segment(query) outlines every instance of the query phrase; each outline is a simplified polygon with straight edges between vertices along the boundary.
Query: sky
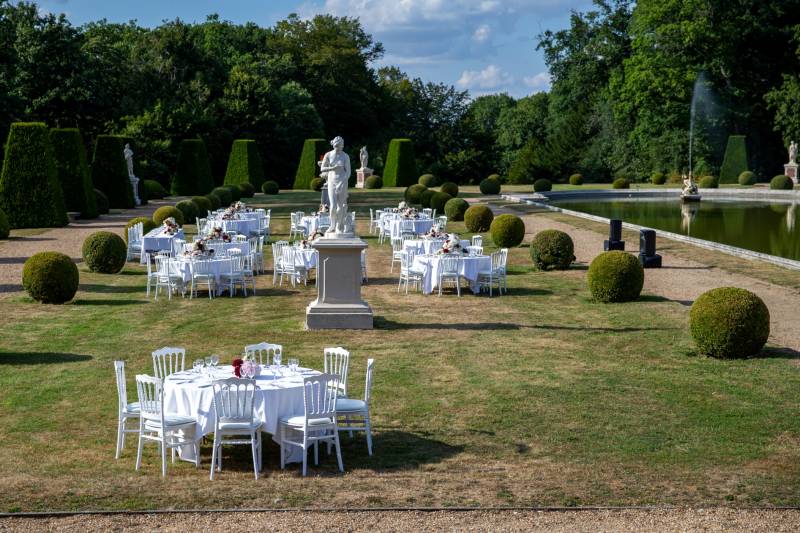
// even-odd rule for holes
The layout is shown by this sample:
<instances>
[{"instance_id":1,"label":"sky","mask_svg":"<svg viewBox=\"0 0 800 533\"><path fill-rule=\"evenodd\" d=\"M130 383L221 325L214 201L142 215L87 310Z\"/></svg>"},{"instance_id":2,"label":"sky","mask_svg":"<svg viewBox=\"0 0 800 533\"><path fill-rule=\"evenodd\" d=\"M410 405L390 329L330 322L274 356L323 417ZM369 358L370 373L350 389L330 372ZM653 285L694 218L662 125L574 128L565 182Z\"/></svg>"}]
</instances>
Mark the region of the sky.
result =
<instances>
[{"instance_id":1,"label":"sky","mask_svg":"<svg viewBox=\"0 0 800 533\"><path fill-rule=\"evenodd\" d=\"M179 18L187 22L203 22L208 14L217 13L223 19L238 23L251 22L268 27L293 12L305 18L321 13L360 18L365 30L385 46L385 56L374 66L395 65L410 75L428 81L445 83L477 95L502 92L518 97L549 89L550 79L541 52L536 51L536 35L548 29L556 30L568 27L571 10L585 11L591 8L591 0L217 0L39 0L40 10L65 14L74 25L104 18L112 22L135 20L142 26L153 27L164 21Z\"/></svg>"}]
</instances>

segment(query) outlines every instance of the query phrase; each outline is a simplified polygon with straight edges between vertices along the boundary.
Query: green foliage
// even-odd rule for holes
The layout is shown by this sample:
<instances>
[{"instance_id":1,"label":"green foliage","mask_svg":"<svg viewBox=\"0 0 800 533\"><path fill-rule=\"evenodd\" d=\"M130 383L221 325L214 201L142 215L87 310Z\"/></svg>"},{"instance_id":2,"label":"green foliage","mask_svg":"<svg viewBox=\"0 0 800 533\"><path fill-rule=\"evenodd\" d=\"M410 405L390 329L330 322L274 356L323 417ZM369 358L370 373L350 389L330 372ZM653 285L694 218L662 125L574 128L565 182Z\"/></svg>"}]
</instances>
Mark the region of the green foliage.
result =
<instances>
[{"instance_id":1,"label":"green foliage","mask_svg":"<svg viewBox=\"0 0 800 533\"><path fill-rule=\"evenodd\" d=\"M384 184L388 187L405 187L416 183L417 170L413 142L409 139L392 139L389 144L383 175Z\"/></svg>"},{"instance_id":2,"label":"green foliage","mask_svg":"<svg viewBox=\"0 0 800 533\"><path fill-rule=\"evenodd\" d=\"M430 208L435 209L439 213L443 213L446 203L452 198L449 194L441 192L435 192L430 198L429 202Z\"/></svg>"},{"instance_id":3,"label":"green foliage","mask_svg":"<svg viewBox=\"0 0 800 533\"><path fill-rule=\"evenodd\" d=\"M111 208L129 209L135 206L132 188L129 178L124 153L125 137L117 135L98 135L95 142L95 147L91 167L91 175L94 188L104 192Z\"/></svg>"},{"instance_id":4,"label":"green foliage","mask_svg":"<svg viewBox=\"0 0 800 533\"><path fill-rule=\"evenodd\" d=\"M497 247L509 248L518 246L523 240L525 233L525 225L521 218L515 215L509 214L502 214L493 219L490 227L490 231L493 241Z\"/></svg>"},{"instance_id":5,"label":"green foliage","mask_svg":"<svg viewBox=\"0 0 800 533\"><path fill-rule=\"evenodd\" d=\"M699 188L718 188L719 184L718 179L714 176L708 175L700 178L699 183Z\"/></svg>"},{"instance_id":6,"label":"green foliage","mask_svg":"<svg viewBox=\"0 0 800 533\"><path fill-rule=\"evenodd\" d=\"M429 174L424 174L419 177L418 183L428 188L432 188L438 186L438 180L435 175L428 173Z\"/></svg>"},{"instance_id":7,"label":"green foliage","mask_svg":"<svg viewBox=\"0 0 800 533\"><path fill-rule=\"evenodd\" d=\"M534 192L546 192L552 190L552 183L550 180L543 178L534 181Z\"/></svg>"},{"instance_id":8,"label":"green foliage","mask_svg":"<svg viewBox=\"0 0 800 533\"><path fill-rule=\"evenodd\" d=\"M262 185L262 192L267 195L275 195L279 194L280 189L278 183L270 180L271 181L265 181Z\"/></svg>"},{"instance_id":9,"label":"green foliage","mask_svg":"<svg viewBox=\"0 0 800 533\"><path fill-rule=\"evenodd\" d=\"M423 185L419 184L415 184L406 188L404 195L405 200L410 204L417 205L421 204L421 195L427 188Z\"/></svg>"},{"instance_id":10,"label":"green foliage","mask_svg":"<svg viewBox=\"0 0 800 533\"><path fill-rule=\"evenodd\" d=\"M171 190L172 195L187 196L206 194L213 188L214 184L211 174L211 169L205 143L202 139L185 139L181 141L177 164L177 169L172 181Z\"/></svg>"},{"instance_id":11,"label":"green foliage","mask_svg":"<svg viewBox=\"0 0 800 533\"><path fill-rule=\"evenodd\" d=\"M50 130L50 139L52 143L58 177L63 193L66 210L79 212L82 219L94 219L99 215L82 137L77 128L55 128Z\"/></svg>"},{"instance_id":12,"label":"green foliage","mask_svg":"<svg viewBox=\"0 0 800 533\"><path fill-rule=\"evenodd\" d=\"M582 175L578 173L574 174L569 177L569 184L574 186L578 186L583 184L584 183L584 179Z\"/></svg>"},{"instance_id":13,"label":"green foliage","mask_svg":"<svg viewBox=\"0 0 800 533\"><path fill-rule=\"evenodd\" d=\"M749 168L746 143L746 137L742 135L731 135L728 139L724 157L719 176L719 183L737 183L738 176Z\"/></svg>"},{"instance_id":14,"label":"green foliage","mask_svg":"<svg viewBox=\"0 0 800 533\"><path fill-rule=\"evenodd\" d=\"M101 191L94 188L95 200L99 214L108 214L110 209L109 201L105 194Z\"/></svg>"},{"instance_id":15,"label":"green foliage","mask_svg":"<svg viewBox=\"0 0 800 533\"><path fill-rule=\"evenodd\" d=\"M246 183L241 183L237 186L240 192L240 198L253 198L255 194L256 190L254 186L248 182L244 182Z\"/></svg>"},{"instance_id":16,"label":"green foliage","mask_svg":"<svg viewBox=\"0 0 800 533\"><path fill-rule=\"evenodd\" d=\"M457 184L452 182L445 182L439 188L440 192L446 193L452 197L457 197L459 193L459 188Z\"/></svg>"},{"instance_id":17,"label":"green foliage","mask_svg":"<svg viewBox=\"0 0 800 533\"><path fill-rule=\"evenodd\" d=\"M162 199L167 196L167 192L164 188L158 181L152 180L143 180L143 185L149 199Z\"/></svg>"},{"instance_id":18,"label":"green foliage","mask_svg":"<svg viewBox=\"0 0 800 533\"><path fill-rule=\"evenodd\" d=\"M587 279L592 298L597 301L606 303L634 301L638 298L643 287L644 279L644 270L636 256L620 251L610 251L599 254L592 262L589 267Z\"/></svg>"},{"instance_id":19,"label":"green foliage","mask_svg":"<svg viewBox=\"0 0 800 533\"><path fill-rule=\"evenodd\" d=\"M473 205L468 208L464 215L465 226L468 231L474 233L481 233L489 230L494 219L493 211L487 206L483 205Z\"/></svg>"},{"instance_id":20,"label":"green foliage","mask_svg":"<svg viewBox=\"0 0 800 533\"><path fill-rule=\"evenodd\" d=\"M791 190L795 187L792 179L784 175L776 175L770 182L770 189L775 190Z\"/></svg>"},{"instance_id":21,"label":"green foliage","mask_svg":"<svg viewBox=\"0 0 800 533\"><path fill-rule=\"evenodd\" d=\"M302 151L296 173L293 189L311 189L313 180L318 179L319 169L318 162L321 158L329 149L329 143L323 139L305 139Z\"/></svg>"},{"instance_id":22,"label":"green foliage","mask_svg":"<svg viewBox=\"0 0 800 533\"><path fill-rule=\"evenodd\" d=\"M315 177L317 178L312 179L310 183L310 186L313 191L317 191L317 192L321 191L325 183L324 179L320 177Z\"/></svg>"},{"instance_id":23,"label":"green foliage","mask_svg":"<svg viewBox=\"0 0 800 533\"><path fill-rule=\"evenodd\" d=\"M216 187L210 192L215 195L219 198L222 207L227 207L231 205L233 201L233 198L231 194L231 190L227 187Z\"/></svg>"},{"instance_id":24,"label":"green foliage","mask_svg":"<svg viewBox=\"0 0 800 533\"><path fill-rule=\"evenodd\" d=\"M545 230L536 234L530 245L530 256L536 269L545 271L554 270L566 270L575 259L574 250L574 244L571 238L567 233L557 230Z\"/></svg>"},{"instance_id":25,"label":"green foliage","mask_svg":"<svg viewBox=\"0 0 800 533\"><path fill-rule=\"evenodd\" d=\"M183 200L176 203L175 207L182 212L183 220L187 223L192 223L199 216L200 212L199 206L195 202L191 200Z\"/></svg>"},{"instance_id":26,"label":"green foliage","mask_svg":"<svg viewBox=\"0 0 800 533\"><path fill-rule=\"evenodd\" d=\"M710 290L699 296L692 306L690 312L690 331L700 354L727 359L750 357L759 353L767 341L770 330L770 316L768 308L760 297L745 289L730 287L723 287Z\"/></svg>"},{"instance_id":27,"label":"green foliage","mask_svg":"<svg viewBox=\"0 0 800 533\"><path fill-rule=\"evenodd\" d=\"M247 183L251 184L254 188L260 188L264 180L264 170L255 140L245 139L239 139L234 141L231 149L224 181L224 185L238 185Z\"/></svg>"},{"instance_id":28,"label":"green foliage","mask_svg":"<svg viewBox=\"0 0 800 533\"><path fill-rule=\"evenodd\" d=\"M155 211L153 215L153 222L158 226L162 225L163 221L170 217L175 219L176 223L181 227L185 222L182 211L176 207L172 206L162 206Z\"/></svg>"},{"instance_id":29,"label":"green foliage","mask_svg":"<svg viewBox=\"0 0 800 533\"><path fill-rule=\"evenodd\" d=\"M212 204L207 196L195 196L190 199L196 205L198 212L198 217L203 218L207 216L208 211L212 211Z\"/></svg>"},{"instance_id":30,"label":"green foliage","mask_svg":"<svg viewBox=\"0 0 800 533\"><path fill-rule=\"evenodd\" d=\"M89 235L84 241L82 248L82 257L89 270L93 272L112 274L116 273L122 270L126 261L127 249L125 241L118 235L114 233L106 231L100 231Z\"/></svg>"},{"instance_id":31,"label":"green foliage","mask_svg":"<svg viewBox=\"0 0 800 533\"><path fill-rule=\"evenodd\" d=\"M757 181L757 176L752 171L746 170L739 175L737 180L740 185L744 186L748 186L755 185Z\"/></svg>"},{"instance_id":32,"label":"green foliage","mask_svg":"<svg viewBox=\"0 0 800 533\"><path fill-rule=\"evenodd\" d=\"M124 238L127 243L128 229L141 222L143 226L142 233L144 235L157 227L154 221L150 218L146 217L136 217L129 220L126 225L124 229Z\"/></svg>"},{"instance_id":33,"label":"green foliage","mask_svg":"<svg viewBox=\"0 0 800 533\"><path fill-rule=\"evenodd\" d=\"M212 205L211 210L214 211L221 208L223 204L222 199L218 194L212 192L204 196Z\"/></svg>"},{"instance_id":34,"label":"green foliage","mask_svg":"<svg viewBox=\"0 0 800 533\"><path fill-rule=\"evenodd\" d=\"M376 175L372 175L365 179L364 184L366 189L381 189L383 186L383 181L381 177Z\"/></svg>"},{"instance_id":35,"label":"green foliage","mask_svg":"<svg viewBox=\"0 0 800 533\"><path fill-rule=\"evenodd\" d=\"M630 182L627 178L619 178L615 179L612 184L613 189L629 189L630 187Z\"/></svg>"},{"instance_id":36,"label":"green foliage","mask_svg":"<svg viewBox=\"0 0 800 533\"><path fill-rule=\"evenodd\" d=\"M491 174L485 179L496 181L501 184L503 183L503 181L502 177L498 174Z\"/></svg>"},{"instance_id":37,"label":"green foliage","mask_svg":"<svg viewBox=\"0 0 800 533\"><path fill-rule=\"evenodd\" d=\"M427 189L421 193L420 198L420 205L424 208L431 208L431 201L434 195L438 192L432 189Z\"/></svg>"},{"instance_id":38,"label":"green foliage","mask_svg":"<svg viewBox=\"0 0 800 533\"><path fill-rule=\"evenodd\" d=\"M57 252L40 252L30 257L24 264L22 283L24 288L33 299L43 303L61 304L70 301L76 293L79 285L79 273L77 267L67 255Z\"/></svg>"},{"instance_id":39,"label":"green foliage","mask_svg":"<svg viewBox=\"0 0 800 533\"><path fill-rule=\"evenodd\" d=\"M452 198L445 203L444 210L445 214L450 221L464 221L464 216L469 206L468 202L462 198Z\"/></svg>"},{"instance_id":40,"label":"green foliage","mask_svg":"<svg viewBox=\"0 0 800 533\"><path fill-rule=\"evenodd\" d=\"M480 182L479 188L481 193L485 195L498 195L501 191L501 186L499 180L495 179L488 178Z\"/></svg>"},{"instance_id":41,"label":"green foliage","mask_svg":"<svg viewBox=\"0 0 800 533\"><path fill-rule=\"evenodd\" d=\"M238 186L234 185L228 185L222 187L228 190L231 196L231 202L238 202L241 198L241 190Z\"/></svg>"},{"instance_id":42,"label":"green foliage","mask_svg":"<svg viewBox=\"0 0 800 533\"><path fill-rule=\"evenodd\" d=\"M651 174L650 181L652 184L659 185L664 184L666 181L667 177L664 173L660 172L655 172Z\"/></svg>"},{"instance_id":43,"label":"green foliage","mask_svg":"<svg viewBox=\"0 0 800 533\"><path fill-rule=\"evenodd\" d=\"M4 162L0 176L0 207L7 215L11 228L33 228L65 226L68 222L62 189L58 179L49 132L43 123L14 123L11 128L5 149Z\"/></svg>"},{"instance_id":44,"label":"green foliage","mask_svg":"<svg viewBox=\"0 0 800 533\"><path fill-rule=\"evenodd\" d=\"M10 234L10 224L7 216L4 211L0 208L0 239L7 239Z\"/></svg>"}]
</instances>

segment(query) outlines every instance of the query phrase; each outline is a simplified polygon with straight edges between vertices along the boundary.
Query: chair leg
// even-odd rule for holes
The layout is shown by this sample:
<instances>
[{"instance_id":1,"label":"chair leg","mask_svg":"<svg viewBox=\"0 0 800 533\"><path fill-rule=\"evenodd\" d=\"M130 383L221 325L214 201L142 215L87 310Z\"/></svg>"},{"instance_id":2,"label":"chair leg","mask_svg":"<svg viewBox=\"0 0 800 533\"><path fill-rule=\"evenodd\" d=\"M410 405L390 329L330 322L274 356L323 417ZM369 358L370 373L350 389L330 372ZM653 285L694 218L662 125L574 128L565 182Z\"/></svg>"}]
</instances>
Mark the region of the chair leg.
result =
<instances>
[{"instance_id":1,"label":"chair leg","mask_svg":"<svg viewBox=\"0 0 800 533\"><path fill-rule=\"evenodd\" d=\"M193 447L195 455L195 464L196 468L200 469L200 450L199 441L195 440L193 444Z\"/></svg>"},{"instance_id":2,"label":"chair leg","mask_svg":"<svg viewBox=\"0 0 800 533\"><path fill-rule=\"evenodd\" d=\"M263 472L263 458L262 437L261 430L257 431L258 447L258 466L259 472Z\"/></svg>"},{"instance_id":3,"label":"chair leg","mask_svg":"<svg viewBox=\"0 0 800 533\"><path fill-rule=\"evenodd\" d=\"M307 440L307 434L308 433L304 432L303 437L303 457L302 472L302 476L305 477L307 472L307 453L308 449Z\"/></svg>"},{"instance_id":4,"label":"chair leg","mask_svg":"<svg viewBox=\"0 0 800 533\"><path fill-rule=\"evenodd\" d=\"M255 432L251 432L251 444L253 460L253 465L255 476L256 481L259 476L259 471L256 440Z\"/></svg>"},{"instance_id":5,"label":"chair leg","mask_svg":"<svg viewBox=\"0 0 800 533\"><path fill-rule=\"evenodd\" d=\"M369 413L367 413L364 420L365 424L365 428L366 436L368 451L368 455L372 456L372 446L371 425L370 420Z\"/></svg>"},{"instance_id":6,"label":"chair leg","mask_svg":"<svg viewBox=\"0 0 800 533\"><path fill-rule=\"evenodd\" d=\"M212 447L212 455L210 473L210 480L214 480L214 472L216 467L218 450L217 445L216 435Z\"/></svg>"},{"instance_id":7,"label":"chair leg","mask_svg":"<svg viewBox=\"0 0 800 533\"><path fill-rule=\"evenodd\" d=\"M340 472L344 472L341 450L339 435L338 427L334 427L334 435L337 457L338 465Z\"/></svg>"},{"instance_id":8,"label":"chair leg","mask_svg":"<svg viewBox=\"0 0 800 533\"><path fill-rule=\"evenodd\" d=\"M166 476L167 467L166 456L166 436L162 429L161 441L159 442L160 446L161 455L162 463L162 478Z\"/></svg>"},{"instance_id":9,"label":"chair leg","mask_svg":"<svg viewBox=\"0 0 800 533\"><path fill-rule=\"evenodd\" d=\"M315 441L314 444L314 462L315 466L319 466L319 441Z\"/></svg>"},{"instance_id":10,"label":"chair leg","mask_svg":"<svg viewBox=\"0 0 800 533\"><path fill-rule=\"evenodd\" d=\"M124 434L125 418L121 416L118 421L117 443L115 459L119 459L123 445L124 441Z\"/></svg>"},{"instance_id":11,"label":"chair leg","mask_svg":"<svg viewBox=\"0 0 800 533\"><path fill-rule=\"evenodd\" d=\"M284 441L284 430L282 426L279 426L278 431L279 431L280 453L280 466L281 470L285 469L285 464Z\"/></svg>"},{"instance_id":12,"label":"chair leg","mask_svg":"<svg viewBox=\"0 0 800 533\"><path fill-rule=\"evenodd\" d=\"M139 470L141 466L142 454L143 445L142 430L142 425L143 423L140 418L140 426L138 442L137 449L137 458L136 463L135 470Z\"/></svg>"}]
</instances>

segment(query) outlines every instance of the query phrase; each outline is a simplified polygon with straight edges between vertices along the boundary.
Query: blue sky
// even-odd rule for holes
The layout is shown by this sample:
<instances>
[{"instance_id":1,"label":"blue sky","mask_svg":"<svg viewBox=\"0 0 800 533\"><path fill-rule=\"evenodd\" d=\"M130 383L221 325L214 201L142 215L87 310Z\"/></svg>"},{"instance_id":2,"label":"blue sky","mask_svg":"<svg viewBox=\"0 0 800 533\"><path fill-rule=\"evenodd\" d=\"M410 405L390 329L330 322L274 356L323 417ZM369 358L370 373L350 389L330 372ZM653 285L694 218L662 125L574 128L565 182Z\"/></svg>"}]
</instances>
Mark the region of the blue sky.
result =
<instances>
[{"instance_id":1,"label":"blue sky","mask_svg":"<svg viewBox=\"0 0 800 533\"><path fill-rule=\"evenodd\" d=\"M74 25L104 18L115 23L134 19L144 26L158 25L161 21L179 17L186 21L203 21L208 13L217 13L224 19L239 23L251 21L263 26L268 26L294 12L304 17L319 13L359 17L366 30L385 46L385 55L379 64L396 65L411 75L428 81L443 82L468 90L474 95L505 91L516 97L547 89L550 82L541 53L535 51L535 36L546 29L560 29L568 25L570 10L584 11L592 6L588 0L225 0L39 0L42 10L59 13L63 11Z\"/></svg>"}]
</instances>

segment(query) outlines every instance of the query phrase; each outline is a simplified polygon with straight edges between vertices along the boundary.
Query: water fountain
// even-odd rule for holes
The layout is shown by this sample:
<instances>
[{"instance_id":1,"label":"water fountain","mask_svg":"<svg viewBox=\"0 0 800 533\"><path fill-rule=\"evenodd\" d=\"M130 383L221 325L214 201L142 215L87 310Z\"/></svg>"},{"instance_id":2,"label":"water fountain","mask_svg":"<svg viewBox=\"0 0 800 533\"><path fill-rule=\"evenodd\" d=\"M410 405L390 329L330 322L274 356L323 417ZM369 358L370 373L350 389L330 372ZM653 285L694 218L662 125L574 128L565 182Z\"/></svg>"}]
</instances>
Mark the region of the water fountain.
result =
<instances>
[{"instance_id":1,"label":"water fountain","mask_svg":"<svg viewBox=\"0 0 800 533\"><path fill-rule=\"evenodd\" d=\"M708 80L704 71L699 72L694 84L690 112L689 151L689 168L688 175L683 175L683 183L684 187L681 193L681 200L685 202L696 202L701 200L701 196L694 181L693 170L693 162L694 136L698 106L702 103L711 104L713 97L710 90Z\"/></svg>"}]
</instances>

